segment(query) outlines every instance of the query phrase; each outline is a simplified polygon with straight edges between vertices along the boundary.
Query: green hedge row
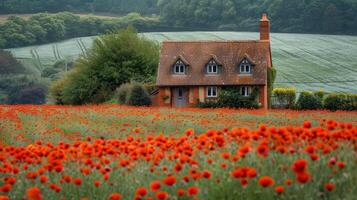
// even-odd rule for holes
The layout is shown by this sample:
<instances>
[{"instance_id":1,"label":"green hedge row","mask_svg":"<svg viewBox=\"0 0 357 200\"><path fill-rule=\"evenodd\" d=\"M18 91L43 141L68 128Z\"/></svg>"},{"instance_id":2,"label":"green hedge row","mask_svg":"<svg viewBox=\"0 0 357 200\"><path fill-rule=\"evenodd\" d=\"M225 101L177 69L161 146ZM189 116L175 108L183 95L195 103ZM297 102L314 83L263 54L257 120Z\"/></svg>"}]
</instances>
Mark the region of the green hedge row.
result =
<instances>
[{"instance_id":1,"label":"green hedge row","mask_svg":"<svg viewBox=\"0 0 357 200\"><path fill-rule=\"evenodd\" d=\"M290 108L302 110L308 110L325 109L333 111L340 110L347 110L352 111L357 110L357 94L339 93L326 93L322 91L315 91L313 92L309 91L305 91L301 92L296 102L296 93L295 89L291 88L276 88L273 92L273 97L276 101L272 108Z\"/></svg>"}]
</instances>

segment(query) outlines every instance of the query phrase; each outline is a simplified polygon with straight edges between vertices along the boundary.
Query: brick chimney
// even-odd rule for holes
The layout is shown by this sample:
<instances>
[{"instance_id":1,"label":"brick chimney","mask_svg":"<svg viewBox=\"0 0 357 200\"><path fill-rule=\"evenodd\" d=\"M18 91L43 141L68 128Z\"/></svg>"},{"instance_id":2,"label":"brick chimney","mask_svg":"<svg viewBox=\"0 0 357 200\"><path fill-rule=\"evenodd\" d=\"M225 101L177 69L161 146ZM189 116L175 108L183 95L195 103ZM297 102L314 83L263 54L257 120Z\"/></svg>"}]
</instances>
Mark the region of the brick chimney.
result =
<instances>
[{"instance_id":1,"label":"brick chimney","mask_svg":"<svg viewBox=\"0 0 357 200\"><path fill-rule=\"evenodd\" d=\"M270 40L270 22L268 18L266 13L263 13L262 17L260 21L259 28L260 26L260 40Z\"/></svg>"}]
</instances>

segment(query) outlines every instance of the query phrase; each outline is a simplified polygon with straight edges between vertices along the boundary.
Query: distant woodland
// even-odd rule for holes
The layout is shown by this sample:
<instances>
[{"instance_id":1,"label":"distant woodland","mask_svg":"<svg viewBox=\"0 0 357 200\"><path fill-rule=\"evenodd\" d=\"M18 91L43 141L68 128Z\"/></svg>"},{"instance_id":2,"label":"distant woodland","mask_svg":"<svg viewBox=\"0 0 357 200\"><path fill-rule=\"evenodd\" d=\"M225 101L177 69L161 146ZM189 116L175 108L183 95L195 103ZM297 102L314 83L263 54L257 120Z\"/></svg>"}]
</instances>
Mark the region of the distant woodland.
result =
<instances>
[{"instance_id":1,"label":"distant woodland","mask_svg":"<svg viewBox=\"0 0 357 200\"><path fill-rule=\"evenodd\" d=\"M69 13L53 15L45 14L36 15L26 20L12 17L6 22L0 23L0 48L6 48L57 41L65 38L85 36L99 34L131 24L140 31L161 31L218 30L243 31L258 31L258 19L263 12L268 13L272 23L272 32L312 33L339 34L357 34L357 0L129 0L10 0L0 0L0 14L36 13L41 12L55 13L64 11L80 13L97 13L118 16L114 18L81 17L70 15Z\"/></svg>"}]
</instances>

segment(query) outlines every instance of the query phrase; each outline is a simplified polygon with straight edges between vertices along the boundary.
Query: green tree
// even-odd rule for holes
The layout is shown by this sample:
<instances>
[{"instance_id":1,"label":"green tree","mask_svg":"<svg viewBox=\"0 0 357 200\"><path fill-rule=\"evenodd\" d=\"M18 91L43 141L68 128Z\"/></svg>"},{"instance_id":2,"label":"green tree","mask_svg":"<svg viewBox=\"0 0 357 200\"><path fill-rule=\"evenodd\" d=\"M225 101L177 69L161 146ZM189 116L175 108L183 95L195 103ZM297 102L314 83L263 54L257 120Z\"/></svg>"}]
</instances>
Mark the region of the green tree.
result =
<instances>
[{"instance_id":1,"label":"green tree","mask_svg":"<svg viewBox=\"0 0 357 200\"><path fill-rule=\"evenodd\" d=\"M158 44L148 40L139 36L132 27L125 29L102 36L94 42L93 47L87 58L81 58L74 66L73 71L66 76L67 80L64 84L63 91L63 102L66 104L75 104L98 103L103 102L111 98L116 88L122 84L132 81L145 82L154 82L156 69L158 64L159 52L159 48Z\"/></svg>"}]
</instances>

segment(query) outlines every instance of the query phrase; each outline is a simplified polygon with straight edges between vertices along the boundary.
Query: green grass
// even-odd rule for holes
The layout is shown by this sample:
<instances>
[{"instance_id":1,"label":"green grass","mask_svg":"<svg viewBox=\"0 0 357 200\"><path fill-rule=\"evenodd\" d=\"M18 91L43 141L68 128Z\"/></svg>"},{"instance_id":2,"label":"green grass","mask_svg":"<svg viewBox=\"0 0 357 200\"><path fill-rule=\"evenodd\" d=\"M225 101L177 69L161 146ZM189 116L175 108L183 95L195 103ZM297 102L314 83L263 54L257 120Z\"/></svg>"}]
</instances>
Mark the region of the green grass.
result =
<instances>
[{"instance_id":1,"label":"green grass","mask_svg":"<svg viewBox=\"0 0 357 200\"><path fill-rule=\"evenodd\" d=\"M320 35L300 34L280 34L276 33L271 35L272 41L273 63L277 69L278 73L275 87L295 87L298 91L307 90L324 90L328 92L337 91L344 92L357 93L357 36ZM67 59L74 59L83 54L80 45L83 44L89 50L95 37L85 37L81 38L76 38L56 43L21 48L9 49L16 57L31 66L32 60L31 50L36 50L40 57L41 62L46 66L56 61L53 49L58 49L60 56ZM153 33L143 33L144 36L159 42L166 40L227 40L256 39L259 37L258 33L240 32L157 32Z\"/></svg>"}]
</instances>

